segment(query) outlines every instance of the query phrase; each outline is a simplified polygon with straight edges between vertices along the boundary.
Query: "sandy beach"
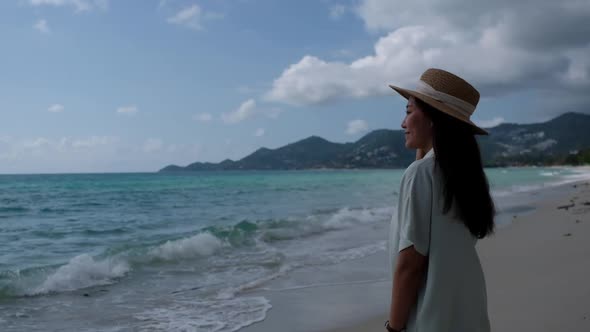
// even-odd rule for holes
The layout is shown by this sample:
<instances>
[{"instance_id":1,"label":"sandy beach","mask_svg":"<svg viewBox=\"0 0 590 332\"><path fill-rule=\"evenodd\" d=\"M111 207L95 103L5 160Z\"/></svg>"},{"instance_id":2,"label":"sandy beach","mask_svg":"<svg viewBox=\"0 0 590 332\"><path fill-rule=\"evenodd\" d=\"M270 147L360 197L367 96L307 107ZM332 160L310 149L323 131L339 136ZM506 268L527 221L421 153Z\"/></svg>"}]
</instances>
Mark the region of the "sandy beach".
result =
<instances>
[{"instance_id":1,"label":"sandy beach","mask_svg":"<svg viewBox=\"0 0 590 332\"><path fill-rule=\"evenodd\" d=\"M498 231L496 235L480 243L479 250L486 277L488 289L489 311L493 331L590 331L590 240L590 181L586 181L564 186L556 190L562 191L556 198L540 202L536 211L529 215L514 217L512 225Z\"/></svg>"},{"instance_id":2,"label":"sandy beach","mask_svg":"<svg viewBox=\"0 0 590 332\"><path fill-rule=\"evenodd\" d=\"M534 211L508 216L513 220L510 225L499 228L494 235L479 242L478 247L487 282L489 311L493 331L590 331L590 243L590 181L582 181L542 190L538 195L539 199L534 203ZM267 331L279 329L285 331L320 331L331 332L384 331L383 323L386 318L389 301L389 280L382 279L371 283L364 283L310 288L304 292L283 292L273 300L276 306L267 321L247 327L244 331ZM385 258L380 255L374 256L376 262ZM288 313L282 309L286 303L290 309ZM326 328L318 328L322 319ZM312 303L307 301L311 297L317 300Z\"/></svg>"},{"instance_id":3,"label":"sandy beach","mask_svg":"<svg viewBox=\"0 0 590 332\"><path fill-rule=\"evenodd\" d=\"M538 202L535 212L525 215L514 215L512 224L496 231L495 235L479 242L478 249L487 281L489 313L492 325L492 331L590 331L590 240L590 182L584 181L552 189L556 197ZM381 331L385 316L381 315L373 319L345 328L334 329L330 331Z\"/></svg>"}]
</instances>

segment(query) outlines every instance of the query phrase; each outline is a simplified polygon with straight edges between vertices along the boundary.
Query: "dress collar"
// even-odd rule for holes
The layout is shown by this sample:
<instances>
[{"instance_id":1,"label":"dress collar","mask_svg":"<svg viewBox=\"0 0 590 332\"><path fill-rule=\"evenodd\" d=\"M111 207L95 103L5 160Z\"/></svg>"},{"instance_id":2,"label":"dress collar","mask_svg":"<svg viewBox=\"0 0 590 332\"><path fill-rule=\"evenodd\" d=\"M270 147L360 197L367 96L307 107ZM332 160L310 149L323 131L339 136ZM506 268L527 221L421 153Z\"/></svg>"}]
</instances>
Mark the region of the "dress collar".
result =
<instances>
[{"instance_id":1,"label":"dress collar","mask_svg":"<svg viewBox=\"0 0 590 332\"><path fill-rule=\"evenodd\" d=\"M432 147L426 154L424 157L425 158L433 157L434 155L434 150Z\"/></svg>"}]
</instances>

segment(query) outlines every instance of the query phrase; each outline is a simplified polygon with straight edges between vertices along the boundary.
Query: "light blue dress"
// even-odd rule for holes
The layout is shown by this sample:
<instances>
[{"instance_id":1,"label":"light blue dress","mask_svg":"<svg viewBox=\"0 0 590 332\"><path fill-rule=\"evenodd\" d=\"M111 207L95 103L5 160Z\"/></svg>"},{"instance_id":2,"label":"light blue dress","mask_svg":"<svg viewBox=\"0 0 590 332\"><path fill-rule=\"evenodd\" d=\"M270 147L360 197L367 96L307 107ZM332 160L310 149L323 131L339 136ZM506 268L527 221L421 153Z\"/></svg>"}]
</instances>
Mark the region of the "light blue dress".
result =
<instances>
[{"instance_id":1,"label":"light blue dress","mask_svg":"<svg viewBox=\"0 0 590 332\"><path fill-rule=\"evenodd\" d=\"M453 208L446 214L442 213L444 203L440 170L435 167L434 153L432 148L423 159L413 162L402 175L397 217L393 217L391 222L389 246L392 277L400 251L413 245L418 252L428 257L428 265L424 283L419 292L417 303L410 316L407 326L407 332L490 332L490 326L487 309L487 298L484 276L475 247L477 240L462 222L454 217L455 213Z\"/></svg>"}]
</instances>

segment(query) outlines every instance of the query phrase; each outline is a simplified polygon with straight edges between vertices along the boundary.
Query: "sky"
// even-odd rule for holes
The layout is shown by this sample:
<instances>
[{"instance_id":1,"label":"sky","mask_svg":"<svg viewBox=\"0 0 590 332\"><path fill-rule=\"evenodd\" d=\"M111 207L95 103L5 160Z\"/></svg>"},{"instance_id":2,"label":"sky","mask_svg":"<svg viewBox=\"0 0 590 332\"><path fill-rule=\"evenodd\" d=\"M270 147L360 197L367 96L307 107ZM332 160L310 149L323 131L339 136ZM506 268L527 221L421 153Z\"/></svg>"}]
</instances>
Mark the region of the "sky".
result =
<instances>
[{"instance_id":1,"label":"sky","mask_svg":"<svg viewBox=\"0 0 590 332\"><path fill-rule=\"evenodd\" d=\"M519 123L543 122L565 112L590 112L590 0L476 0L298 0L4 0L0 2L0 173L152 172L171 164L184 166L191 163L241 159L261 147L276 148L316 135L337 143L353 142L375 129L400 129L406 101L389 88L388 83L413 88L424 70L431 67L446 69L466 79L480 91L482 97L472 120L487 128L506 122Z\"/></svg>"}]
</instances>

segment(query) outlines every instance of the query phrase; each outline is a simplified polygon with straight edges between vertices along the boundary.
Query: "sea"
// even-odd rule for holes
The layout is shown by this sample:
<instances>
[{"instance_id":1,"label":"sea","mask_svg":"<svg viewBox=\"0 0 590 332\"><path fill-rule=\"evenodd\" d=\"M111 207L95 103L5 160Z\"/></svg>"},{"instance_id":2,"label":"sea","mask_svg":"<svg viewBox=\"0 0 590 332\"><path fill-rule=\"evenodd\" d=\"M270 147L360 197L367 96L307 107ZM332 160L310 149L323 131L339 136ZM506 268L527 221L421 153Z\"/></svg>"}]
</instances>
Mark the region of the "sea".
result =
<instances>
[{"instance_id":1,"label":"sea","mask_svg":"<svg viewBox=\"0 0 590 332\"><path fill-rule=\"evenodd\" d=\"M335 265L364 258L385 251L388 225L396 212L398 190L403 170L311 170L307 171L243 171L168 173L18 175L0 175L0 331L237 331L265 319L272 312L273 304L262 290L268 283L305 269ZM589 178L589 169L566 167L495 168L486 170L498 211L497 223L500 228L509 224L513 215L530 212L540 189ZM298 280L303 288L307 281Z\"/></svg>"}]
</instances>

